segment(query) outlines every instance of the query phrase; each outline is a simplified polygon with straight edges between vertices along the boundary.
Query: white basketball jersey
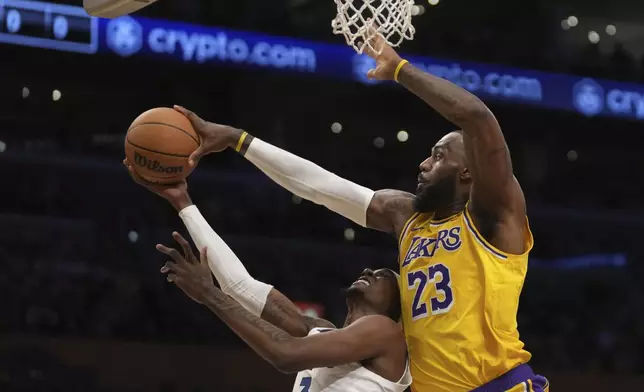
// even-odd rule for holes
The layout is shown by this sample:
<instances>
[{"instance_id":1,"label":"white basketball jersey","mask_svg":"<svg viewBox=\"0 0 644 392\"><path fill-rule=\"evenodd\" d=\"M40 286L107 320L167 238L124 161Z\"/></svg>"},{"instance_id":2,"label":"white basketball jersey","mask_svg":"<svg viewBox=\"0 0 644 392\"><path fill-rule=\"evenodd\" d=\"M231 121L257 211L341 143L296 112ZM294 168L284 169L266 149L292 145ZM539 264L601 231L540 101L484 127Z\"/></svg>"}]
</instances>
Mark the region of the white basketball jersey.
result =
<instances>
[{"instance_id":1,"label":"white basketball jersey","mask_svg":"<svg viewBox=\"0 0 644 392\"><path fill-rule=\"evenodd\" d=\"M410 385L412 380L409 368L409 364L406 365L404 373L398 382L392 382L363 367L360 363L352 363L330 368L317 368L308 370L300 371L297 375L293 389L293 392L402 392ZM310 335L328 331L332 329L326 328L314 328L308 333Z\"/></svg>"}]
</instances>

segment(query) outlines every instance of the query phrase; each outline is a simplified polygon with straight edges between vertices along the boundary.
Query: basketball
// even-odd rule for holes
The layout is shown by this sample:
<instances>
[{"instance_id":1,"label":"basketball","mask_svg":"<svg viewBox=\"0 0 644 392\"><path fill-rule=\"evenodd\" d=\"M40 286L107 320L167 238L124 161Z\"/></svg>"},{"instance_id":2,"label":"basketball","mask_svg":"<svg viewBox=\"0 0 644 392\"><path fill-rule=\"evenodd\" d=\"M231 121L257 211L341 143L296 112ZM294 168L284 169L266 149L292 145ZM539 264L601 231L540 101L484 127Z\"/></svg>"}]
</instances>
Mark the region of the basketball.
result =
<instances>
[{"instance_id":1,"label":"basketball","mask_svg":"<svg viewBox=\"0 0 644 392\"><path fill-rule=\"evenodd\" d=\"M125 153L128 160L136 172L143 178L152 182L166 184L180 181L189 175L193 168L189 166L188 161L190 154L196 150L200 143L200 139L194 130L189 120L182 114L171 108L160 107L148 110L137 117L130 126L127 132L125 140Z\"/></svg>"}]
</instances>

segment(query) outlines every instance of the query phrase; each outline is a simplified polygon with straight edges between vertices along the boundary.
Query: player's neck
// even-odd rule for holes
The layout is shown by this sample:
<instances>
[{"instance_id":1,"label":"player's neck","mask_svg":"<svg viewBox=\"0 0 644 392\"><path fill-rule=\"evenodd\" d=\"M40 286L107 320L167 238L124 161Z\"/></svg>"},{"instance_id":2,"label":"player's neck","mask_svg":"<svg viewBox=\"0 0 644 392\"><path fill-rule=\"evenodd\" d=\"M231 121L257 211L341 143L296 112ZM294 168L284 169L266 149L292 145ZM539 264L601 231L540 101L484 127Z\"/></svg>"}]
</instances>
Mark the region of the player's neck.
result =
<instances>
[{"instance_id":1,"label":"player's neck","mask_svg":"<svg viewBox=\"0 0 644 392\"><path fill-rule=\"evenodd\" d=\"M444 207L436 210L433 215L433 219L440 220L448 218L459 213L464 209L468 199L463 200L459 199L455 199L455 200Z\"/></svg>"},{"instance_id":2,"label":"player's neck","mask_svg":"<svg viewBox=\"0 0 644 392\"><path fill-rule=\"evenodd\" d=\"M348 302L348 312L345 321L344 325L345 327L349 325L360 318L364 316L378 314L378 312L374 310L362 303L352 303Z\"/></svg>"}]
</instances>

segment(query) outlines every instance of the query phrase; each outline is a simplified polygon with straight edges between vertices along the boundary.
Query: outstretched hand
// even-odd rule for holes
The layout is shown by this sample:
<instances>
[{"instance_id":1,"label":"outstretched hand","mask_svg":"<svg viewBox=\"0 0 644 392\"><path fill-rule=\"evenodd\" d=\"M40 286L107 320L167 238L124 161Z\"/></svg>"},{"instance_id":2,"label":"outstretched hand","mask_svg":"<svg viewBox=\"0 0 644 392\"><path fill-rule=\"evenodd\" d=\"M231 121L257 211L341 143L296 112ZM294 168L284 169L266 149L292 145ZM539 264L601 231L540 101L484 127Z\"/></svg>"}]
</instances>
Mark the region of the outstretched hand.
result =
<instances>
[{"instance_id":1,"label":"outstretched hand","mask_svg":"<svg viewBox=\"0 0 644 392\"><path fill-rule=\"evenodd\" d=\"M194 167L203 156L215 152L220 152L224 150L228 147L234 147L241 136L242 132L241 130L225 125L221 125L203 120L193 112L183 107L175 105L174 109L188 118L194 129L201 139L200 146L193 152L189 158L189 164Z\"/></svg>"},{"instance_id":2,"label":"outstretched hand","mask_svg":"<svg viewBox=\"0 0 644 392\"><path fill-rule=\"evenodd\" d=\"M185 179L179 181L171 184L161 184L148 181L143 178L135 171L130 162L125 158L123 163L133 181L167 200L179 211L192 203L189 196L187 183Z\"/></svg>"},{"instance_id":3,"label":"outstretched hand","mask_svg":"<svg viewBox=\"0 0 644 392\"><path fill-rule=\"evenodd\" d=\"M174 262L168 260L159 272L167 275L167 281L175 284L184 291L185 294L198 303L204 304L210 291L215 289L211 272L208 265L207 256L207 247L201 250L199 259L197 259L191 248L190 244L177 232L173 232L173 237L183 249L183 255L174 248L170 248L160 244L156 246L157 250L172 258Z\"/></svg>"},{"instance_id":4,"label":"outstretched hand","mask_svg":"<svg viewBox=\"0 0 644 392\"><path fill-rule=\"evenodd\" d=\"M396 68L402 59L398 54L386 41L381 34L376 32L375 23L368 30L371 37L369 41L369 45L365 45L365 53L376 61L376 67L368 71L367 76L369 79L382 80L393 80Z\"/></svg>"}]
</instances>

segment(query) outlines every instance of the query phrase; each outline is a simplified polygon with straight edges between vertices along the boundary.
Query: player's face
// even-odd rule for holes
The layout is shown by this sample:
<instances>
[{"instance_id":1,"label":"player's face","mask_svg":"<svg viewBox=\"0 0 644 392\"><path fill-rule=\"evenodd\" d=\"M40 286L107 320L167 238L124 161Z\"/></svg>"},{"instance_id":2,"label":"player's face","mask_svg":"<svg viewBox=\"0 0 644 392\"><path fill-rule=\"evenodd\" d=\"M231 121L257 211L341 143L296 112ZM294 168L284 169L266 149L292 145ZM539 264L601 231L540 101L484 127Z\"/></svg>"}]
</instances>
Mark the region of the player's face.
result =
<instances>
[{"instance_id":1,"label":"player's face","mask_svg":"<svg viewBox=\"0 0 644 392\"><path fill-rule=\"evenodd\" d=\"M398 284L398 279L394 272L389 269L379 269L375 271L369 269L365 269L354 283L348 289L349 293L356 294L360 293L365 300L383 314L387 314L393 304L400 304Z\"/></svg>"},{"instance_id":2,"label":"player's face","mask_svg":"<svg viewBox=\"0 0 644 392\"><path fill-rule=\"evenodd\" d=\"M444 207L451 203L456 198L456 193L460 178L460 174L465 163L463 142L462 135L457 132L451 132L438 141L432 149L431 155L419 165L420 170L416 192L416 203L415 207L418 212L432 212Z\"/></svg>"}]
</instances>

